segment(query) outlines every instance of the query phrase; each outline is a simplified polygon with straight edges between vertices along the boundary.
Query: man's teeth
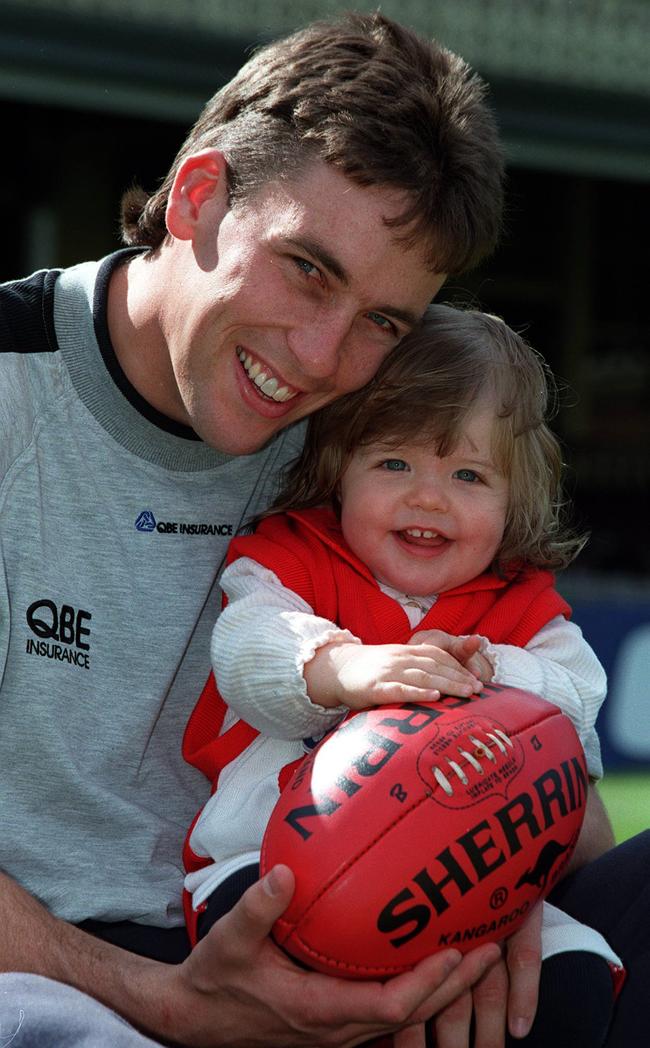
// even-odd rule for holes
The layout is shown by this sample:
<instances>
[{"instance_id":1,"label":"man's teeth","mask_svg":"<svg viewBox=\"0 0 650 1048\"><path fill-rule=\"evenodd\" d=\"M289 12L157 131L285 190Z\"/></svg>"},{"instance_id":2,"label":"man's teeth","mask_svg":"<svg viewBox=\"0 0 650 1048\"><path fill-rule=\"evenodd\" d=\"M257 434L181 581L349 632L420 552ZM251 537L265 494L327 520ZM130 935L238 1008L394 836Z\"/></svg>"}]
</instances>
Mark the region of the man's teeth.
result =
<instances>
[{"instance_id":1,"label":"man's teeth","mask_svg":"<svg viewBox=\"0 0 650 1048\"><path fill-rule=\"evenodd\" d=\"M433 531L427 530L423 530L415 528L407 529L405 533L413 537L429 539L439 537L439 533Z\"/></svg>"},{"instance_id":2,"label":"man's teeth","mask_svg":"<svg viewBox=\"0 0 650 1048\"><path fill-rule=\"evenodd\" d=\"M278 382L276 378L267 374L263 369L262 365L242 350L238 348L237 355L249 377L264 395L277 402L285 402L296 396L297 391L290 391L287 386L278 387Z\"/></svg>"}]
</instances>

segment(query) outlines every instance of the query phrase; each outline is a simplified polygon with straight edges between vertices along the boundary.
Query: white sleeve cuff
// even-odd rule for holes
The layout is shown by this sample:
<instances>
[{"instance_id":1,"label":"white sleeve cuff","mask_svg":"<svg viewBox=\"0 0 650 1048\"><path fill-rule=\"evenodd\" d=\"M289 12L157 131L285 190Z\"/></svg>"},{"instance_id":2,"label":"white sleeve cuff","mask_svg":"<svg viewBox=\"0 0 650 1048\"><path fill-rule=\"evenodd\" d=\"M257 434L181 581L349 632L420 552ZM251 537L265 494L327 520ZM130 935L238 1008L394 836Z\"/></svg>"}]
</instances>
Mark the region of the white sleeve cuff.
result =
<instances>
[{"instance_id":1,"label":"white sleeve cuff","mask_svg":"<svg viewBox=\"0 0 650 1048\"><path fill-rule=\"evenodd\" d=\"M583 638L579 627L558 616L541 629L524 648L506 644L495 644L481 637L481 652L494 669L494 681L533 692L553 703L572 720L584 748L589 774L594 780L602 777L603 771L598 737L595 728L595 722L607 690L606 675L594 652Z\"/></svg>"},{"instance_id":2,"label":"white sleeve cuff","mask_svg":"<svg viewBox=\"0 0 650 1048\"><path fill-rule=\"evenodd\" d=\"M542 942L542 959L545 960L559 953L577 951L593 953L600 956L616 968L622 967L623 963L599 932L581 923L548 902L543 902Z\"/></svg>"},{"instance_id":3,"label":"white sleeve cuff","mask_svg":"<svg viewBox=\"0 0 650 1048\"><path fill-rule=\"evenodd\" d=\"M353 634L314 614L309 604L292 591L283 586L275 574L248 558L242 558L229 567L222 578L222 586L230 600L214 627L211 648L212 661L218 686L224 699L237 715L265 734L275 738L298 739L324 734L348 712L346 707L326 708L312 703L308 696L303 674L304 666L322 645L334 643L361 643Z\"/></svg>"}]
</instances>

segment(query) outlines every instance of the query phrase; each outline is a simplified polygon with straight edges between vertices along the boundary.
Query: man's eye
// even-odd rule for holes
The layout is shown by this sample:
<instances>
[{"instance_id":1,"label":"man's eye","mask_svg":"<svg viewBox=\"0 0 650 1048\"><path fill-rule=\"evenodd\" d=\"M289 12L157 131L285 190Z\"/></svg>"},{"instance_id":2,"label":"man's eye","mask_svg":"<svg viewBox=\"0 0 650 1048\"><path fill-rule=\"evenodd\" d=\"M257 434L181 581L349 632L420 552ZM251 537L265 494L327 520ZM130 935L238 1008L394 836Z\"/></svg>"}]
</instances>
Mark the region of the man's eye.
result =
<instances>
[{"instance_id":1,"label":"man's eye","mask_svg":"<svg viewBox=\"0 0 650 1048\"><path fill-rule=\"evenodd\" d=\"M403 460L395 458L391 459L386 459L382 461L381 466L384 469L390 471L404 471L409 469L408 464Z\"/></svg>"},{"instance_id":2,"label":"man's eye","mask_svg":"<svg viewBox=\"0 0 650 1048\"><path fill-rule=\"evenodd\" d=\"M371 322L383 330L394 333L395 329L393 324L389 319L382 315L371 311L365 315L371 320Z\"/></svg>"},{"instance_id":3,"label":"man's eye","mask_svg":"<svg viewBox=\"0 0 650 1048\"><path fill-rule=\"evenodd\" d=\"M308 260L299 256L292 256L292 259L297 268L306 275L312 277L320 277L320 270L312 263Z\"/></svg>"},{"instance_id":4,"label":"man's eye","mask_svg":"<svg viewBox=\"0 0 650 1048\"><path fill-rule=\"evenodd\" d=\"M454 478L467 482L473 483L480 479L477 473L470 469L460 469L455 471Z\"/></svg>"}]
</instances>

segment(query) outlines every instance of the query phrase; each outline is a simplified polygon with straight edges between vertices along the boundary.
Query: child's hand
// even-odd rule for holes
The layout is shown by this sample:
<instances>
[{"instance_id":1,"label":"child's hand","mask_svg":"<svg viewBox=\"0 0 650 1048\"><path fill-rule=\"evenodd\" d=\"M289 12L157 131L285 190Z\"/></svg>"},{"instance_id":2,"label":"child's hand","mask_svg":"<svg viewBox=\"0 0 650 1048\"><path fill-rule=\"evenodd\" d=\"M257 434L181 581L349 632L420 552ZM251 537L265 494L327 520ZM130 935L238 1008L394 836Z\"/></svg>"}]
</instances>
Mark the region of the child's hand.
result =
<instances>
[{"instance_id":1,"label":"child's hand","mask_svg":"<svg viewBox=\"0 0 650 1048\"><path fill-rule=\"evenodd\" d=\"M311 661L305 664L304 675L310 700L327 708L343 704L352 709L398 702L435 701L444 693L461 697L468 697L481 689L481 682L449 652L433 644L401 645L397 644L367 645L346 643L326 645L319 649Z\"/></svg>"},{"instance_id":2,"label":"child's hand","mask_svg":"<svg viewBox=\"0 0 650 1048\"><path fill-rule=\"evenodd\" d=\"M437 646L453 655L455 659L483 683L489 683L493 678L493 668L490 662L480 651L481 638L477 635L458 637L436 629L432 630L424 630L414 634L408 644L419 644L425 643Z\"/></svg>"}]
</instances>

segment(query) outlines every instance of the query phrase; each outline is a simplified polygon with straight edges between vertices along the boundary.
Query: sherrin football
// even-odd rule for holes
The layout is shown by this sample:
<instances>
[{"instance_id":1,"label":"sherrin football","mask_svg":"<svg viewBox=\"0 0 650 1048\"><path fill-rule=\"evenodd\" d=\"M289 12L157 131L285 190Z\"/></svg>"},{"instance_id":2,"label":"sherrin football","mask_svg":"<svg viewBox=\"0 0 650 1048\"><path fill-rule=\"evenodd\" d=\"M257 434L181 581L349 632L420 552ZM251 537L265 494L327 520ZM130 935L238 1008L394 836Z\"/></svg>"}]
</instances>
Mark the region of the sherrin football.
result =
<instances>
[{"instance_id":1,"label":"sherrin football","mask_svg":"<svg viewBox=\"0 0 650 1048\"><path fill-rule=\"evenodd\" d=\"M487 941L500 940L518 929L536 901L551 890L571 856L583 820L588 780L583 750L570 720L549 702L517 688L489 685L473 700L447 697L436 703L378 707L351 714L303 761L284 790L269 821L262 848L261 873L280 861L293 869L297 885L291 904L272 929L276 942L297 960L318 971L356 979L385 978L409 969L424 957L450 945L464 952Z\"/></svg>"}]
</instances>

